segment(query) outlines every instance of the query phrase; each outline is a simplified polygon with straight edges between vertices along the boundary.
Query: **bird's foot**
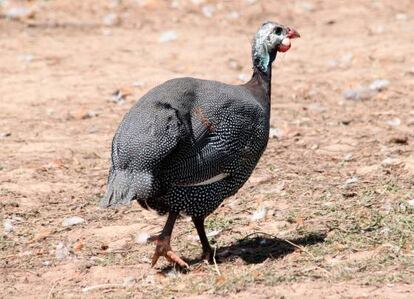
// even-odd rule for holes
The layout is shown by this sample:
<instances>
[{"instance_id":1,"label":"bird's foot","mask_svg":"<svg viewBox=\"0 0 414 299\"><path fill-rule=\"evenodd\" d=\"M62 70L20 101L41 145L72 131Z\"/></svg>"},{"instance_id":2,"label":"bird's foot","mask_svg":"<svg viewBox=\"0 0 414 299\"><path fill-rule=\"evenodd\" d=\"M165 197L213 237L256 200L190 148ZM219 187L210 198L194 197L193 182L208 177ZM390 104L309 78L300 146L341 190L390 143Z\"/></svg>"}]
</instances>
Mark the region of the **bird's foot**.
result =
<instances>
[{"instance_id":1,"label":"bird's foot","mask_svg":"<svg viewBox=\"0 0 414 299\"><path fill-rule=\"evenodd\" d=\"M210 247L209 249L204 249L202 253L201 258L202 260L206 261L211 264L220 260L220 256L217 254L216 250Z\"/></svg>"},{"instance_id":2,"label":"bird's foot","mask_svg":"<svg viewBox=\"0 0 414 299\"><path fill-rule=\"evenodd\" d=\"M153 237L151 241L155 241L156 245L155 253L154 254L152 258L151 266L154 267L158 260L160 256L164 256L170 263L174 263L177 264L183 268L189 268L189 265L176 254L172 251L170 244L170 237Z\"/></svg>"}]
</instances>

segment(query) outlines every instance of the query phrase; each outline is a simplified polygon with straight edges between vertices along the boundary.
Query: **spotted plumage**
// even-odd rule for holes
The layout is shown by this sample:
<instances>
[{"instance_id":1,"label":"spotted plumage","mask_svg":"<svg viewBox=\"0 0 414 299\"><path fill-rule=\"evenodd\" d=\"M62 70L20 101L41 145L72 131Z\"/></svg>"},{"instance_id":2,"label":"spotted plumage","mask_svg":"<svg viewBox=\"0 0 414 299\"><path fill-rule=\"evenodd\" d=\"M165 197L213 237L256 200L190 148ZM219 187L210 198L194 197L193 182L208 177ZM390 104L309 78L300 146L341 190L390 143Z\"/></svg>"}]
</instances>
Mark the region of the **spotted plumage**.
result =
<instances>
[{"instance_id":1,"label":"spotted plumage","mask_svg":"<svg viewBox=\"0 0 414 299\"><path fill-rule=\"evenodd\" d=\"M152 89L140 99L124 117L113 139L111 163L106 194L101 201L102 206L126 204L136 199L144 208L151 208L162 214L168 213L173 226L176 217L171 215L185 214L193 218L203 244L203 251L211 250L198 223L218 207L224 199L236 193L248 179L258 162L268 142L270 110L270 93L271 65L276 56L279 45L289 35L292 30L276 23L268 22L263 25L255 36L252 52L254 67L252 79L244 85L231 85L220 82L190 78L182 78L170 80ZM160 237L164 240L169 231L167 224Z\"/></svg>"}]
</instances>

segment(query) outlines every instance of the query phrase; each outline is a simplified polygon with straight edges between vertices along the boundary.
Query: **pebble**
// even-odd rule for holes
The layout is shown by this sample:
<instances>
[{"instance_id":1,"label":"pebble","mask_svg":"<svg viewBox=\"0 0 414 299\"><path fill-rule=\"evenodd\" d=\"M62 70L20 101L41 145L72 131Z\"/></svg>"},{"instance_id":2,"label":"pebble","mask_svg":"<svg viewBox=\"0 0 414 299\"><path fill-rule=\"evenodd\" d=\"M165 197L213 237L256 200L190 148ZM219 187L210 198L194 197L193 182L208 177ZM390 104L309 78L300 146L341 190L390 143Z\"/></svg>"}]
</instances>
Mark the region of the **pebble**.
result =
<instances>
[{"instance_id":1,"label":"pebble","mask_svg":"<svg viewBox=\"0 0 414 299\"><path fill-rule=\"evenodd\" d=\"M353 178L348 178L350 179L346 180L344 187L346 188L350 188L354 186L358 183L359 179L356 177L351 177Z\"/></svg>"},{"instance_id":2,"label":"pebble","mask_svg":"<svg viewBox=\"0 0 414 299\"><path fill-rule=\"evenodd\" d=\"M178 37L176 31L170 30L162 33L159 38L159 42L162 43L173 41L177 39Z\"/></svg>"},{"instance_id":3,"label":"pebble","mask_svg":"<svg viewBox=\"0 0 414 299\"><path fill-rule=\"evenodd\" d=\"M7 18L11 19L15 19L19 20L27 18L32 18L35 16L35 12L33 9L25 7L11 7L5 11L4 16Z\"/></svg>"},{"instance_id":4,"label":"pebble","mask_svg":"<svg viewBox=\"0 0 414 299\"><path fill-rule=\"evenodd\" d=\"M231 20L235 20L240 18L240 14L236 11L233 11L229 12L226 16L226 18Z\"/></svg>"},{"instance_id":5,"label":"pebble","mask_svg":"<svg viewBox=\"0 0 414 299\"><path fill-rule=\"evenodd\" d=\"M262 206L263 207L260 207L255 211L251 217L251 221L258 221L264 219L266 217L267 211L266 207Z\"/></svg>"},{"instance_id":6,"label":"pebble","mask_svg":"<svg viewBox=\"0 0 414 299\"><path fill-rule=\"evenodd\" d=\"M324 111L328 110L319 103L315 102L316 103L312 103L304 107L307 109L307 110L315 112L326 112Z\"/></svg>"},{"instance_id":7,"label":"pebble","mask_svg":"<svg viewBox=\"0 0 414 299\"><path fill-rule=\"evenodd\" d=\"M119 16L115 13L110 13L105 16L104 16L103 20L103 24L106 26L115 26L120 24L121 20Z\"/></svg>"},{"instance_id":8,"label":"pebble","mask_svg":"<svg viewBox=\"0 0 414 299\"><path fill-rule=\"evenodd\" d=\"M221 232L221 230L212 230L214 231L210 231L206 233L206 236L209 237L213 237L219 235Z\"/></svg>"},{"instance_id":9,"label":"pebble","mask_svg":"<svg viewBox=\"0 0 414 299\"><path fill-rule=\"evenodd\" d=\"M67 217L62 221L62 225L65 227L72 226L84 223L85 221L84 219L78 216L70 216L72 217Z\"/></svg>"},{"instance_id":10,"label":"pebble","mask_svg":"<svg viewBox=\"0 0 414 299\"><path fill-rule=\"evenodd\" d=\"M55 257L60 260L64 259L68 257L70 253L68 249L63 243L64 242L59 242L56 246L55 253Z\"/></svg>"},{"instance_id":11,"label":"pebble","mask_svg":"<svg viewBox=\"0 0 414 299\"><path fill-rule=\"evenodd\" d=\"M369 88L363 87L358 87L360 88L352 89L350 88L345 90L342 94L343 98L346 100L369 100L373 95L373 90Z\"/></svg>"},{"instance_id":12,"label":"pebble","mask_svg":"<svg viewBox=\"0 0 414 299\"><path fill-rule=\"evenodd\" d=\"M123 280L123 286L128 287L129 287L135 284L136 282L137 284L137 279L135 277L129 276L128 277L124 277Z\"/></svg>"},{"instance_id":13,"label":"pebble","mask_svg":"<svg viewBox=\"0 0 414 299\"><path fill-rule=\"evenodd\" d=\"M408 204L412 207L414 207L414 198L413 198L409 200L408 199Z\"/></svg>"},{"instance_id":14,"label":"pebble","mask_svg":"<svg viewBox=\"0 0 414 299\"><path fill-rule=\"evenodd\" d=\"M202 12L205 17L209 18L213 17L215 10L215 8L213 6L209 5L204 5L202 8Z\"/></svg>"},{"instance_id":15,"label":"pebble","mask_svg":"<svg viewBox=\"0 0 414 299\"><path fill-rule=\"evenodd\" d=\"M147 232L140 232L137 236L136 234L135 241L138 245L139 244L143 245L147 243L149 238L150 238L150 234Z\"/></svg>"},{"instance_id":16,"label":"pebble","mask_svg":"<svg viewBox=\"0 0 414 299\"><path fill-rule=\"evenodd\" d=\"M228 64L231 69L240 71L243 68L241 64L236 60L232 58L231 57L228 61Z\"/></svg>"},{"instance_id":17,"label":"pebble","mask_svg":"<svg viewBox=\"0 0 414 299\"><path fill-rule=\"evenodd\" d=\"M7 137L9 137L13 134L10 132L1 132L0 135L0 139L3 139Z\"/></svg>"},{"instance_id":18,"label":"pebble","mask_svg":"<svg viewBox=\"0 0 414 299\"><path fill-rule=\"evenodd\" d=\"M344 161L348 162L353 160L353 156L352 153L349 153L345 155L343 159Z\"/></svg>"},{"instance_id":19,"label":"pebble","mask_svg":"<svg viewBox=\"0 0 414 299\"><path fill-rule=\"evenodd\" d=\"M277 128L270 128L269 133L269 138L273 138L280 139L283 135L283 133L281 129Z\"/></svg>"},{"instance_id":20,"label":"pebble","mask_svg":"<svg viewBox=\"0 0 414 299\"><path fill-rule=\"evenodd\" d=\"M14 227L11 219L6 219L3 221L3 225L4 231L5 233L9 233L13 231L14 229Z\"/></svg>"},{"instance_id":21,"label":"pebble","mask_svg":"<svg viewBox=\"0 0 414 299\"><path fill-rule=\"evenodd\" d=\"M34 55L26 53L18 55L18 57L17 57L19 61L21 61L25 63L29 63L33 61L34 57Z\"/></svg>"},{"instance_id":22,"label":"pebble","mask_svg":"<svg viewBox=\"0 0 414 299\"><path fill-rule=\"evenodd\" d=\"M385 159L381 162L381 165L384 167L389 167L397 165L401 163L401 161L397 159L393 158L389 158L389 157Z\"/></svg>"},{"instance_id":23,"label":"pebble","mask_svg":"<svg viewBox=\"0 0 414 299\"><path fill-rule=\"evenodd\" d=\"M389 126L393 127L397 127L400 126L401 122L402 121L398 118L394 118L394 119L389 120L386 122Z\"/></svg>"},{"instance_id":24,"label":"pebble","mask_svg":"<svg viewBox=\"0 0 414 299\"><path fill-rule=\"evenodd\" d=\"M396 20L401 21L405 21L409 18L408 17L406 14L402 13L398 13L397 15L396 13L396 17L395 15Z\"/></svg>"},{"instance_id":25,"label":"pebble","mask_svg":"<svg viewBox=\"0 0 414 299\"><path fill-rule=\"evenodd\" d=\"M89 111L84 114L83 114L81 118L83 119L87 119L91 118L96 117L99 115L96 111L90 110L92 111Z\"/></svg>"},{"instance_id":26,"label":"pebble","mask_svg":"<svg viewBox=\"0 0 414 299\"><path fill-rule=\"evenodd\" d=\"M374 91L380 92L384 90L389 86L390 82L388 80L384 79L376 79L378 80L374 80L369 86L370 89Z\"/></svg>"}]
</instances>

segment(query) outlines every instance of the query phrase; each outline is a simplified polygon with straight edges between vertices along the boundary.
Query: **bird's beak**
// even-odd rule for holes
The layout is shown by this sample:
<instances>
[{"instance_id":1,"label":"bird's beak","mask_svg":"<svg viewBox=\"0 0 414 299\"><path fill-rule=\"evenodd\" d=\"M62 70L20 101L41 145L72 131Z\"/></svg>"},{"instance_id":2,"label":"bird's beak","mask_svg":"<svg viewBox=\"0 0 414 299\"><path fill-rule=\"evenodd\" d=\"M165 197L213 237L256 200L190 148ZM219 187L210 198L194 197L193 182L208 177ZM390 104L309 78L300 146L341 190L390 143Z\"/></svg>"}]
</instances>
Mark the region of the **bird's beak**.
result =
<instances>
[{"instance_id":1,"label":"bird's beak","mask_svg":"<svg viewBox=\"0 0 414 299\"><path fill-rule=\"evenodd\" d=\"M288 27L288 30L287 37L292 39L293 38L299 38L300 36L300 34L294 29Z\"/></svg>"}]
</instances>

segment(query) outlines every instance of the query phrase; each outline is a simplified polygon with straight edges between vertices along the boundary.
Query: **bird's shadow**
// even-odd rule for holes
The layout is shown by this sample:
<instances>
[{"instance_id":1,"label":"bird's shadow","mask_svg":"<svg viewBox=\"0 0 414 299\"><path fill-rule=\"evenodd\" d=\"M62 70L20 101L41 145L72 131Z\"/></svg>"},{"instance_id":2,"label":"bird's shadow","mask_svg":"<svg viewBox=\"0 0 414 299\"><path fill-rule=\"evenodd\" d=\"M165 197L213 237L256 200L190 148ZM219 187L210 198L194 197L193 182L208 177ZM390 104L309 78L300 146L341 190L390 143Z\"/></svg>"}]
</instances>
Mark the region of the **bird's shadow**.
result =
<instances>
[{"instance_id":1,"label":"bird's shadow","mask_svg":"<svg viewBox=\"0 0 414 299\"><path fill-rule=\"evenodd\" d=\"M231 261L240 258L247 264L258 264L263 262L268 259L279 259L297 250L306 250L305 247L324 242L326 237L326 233L315 232L305 235L305 236L292 239L282 239L271 235L260 233L251 234L243 238L228 246L218 248L216 252L216 259L217 263L222 263ZM196 259L188 260L187 261L191 266L199 264L204 261L197 257ZM174 267L168 266L160 270L163 272L168 272ZM180 271L185 273L188 271Z\"/></svg>"}]
</instances>

